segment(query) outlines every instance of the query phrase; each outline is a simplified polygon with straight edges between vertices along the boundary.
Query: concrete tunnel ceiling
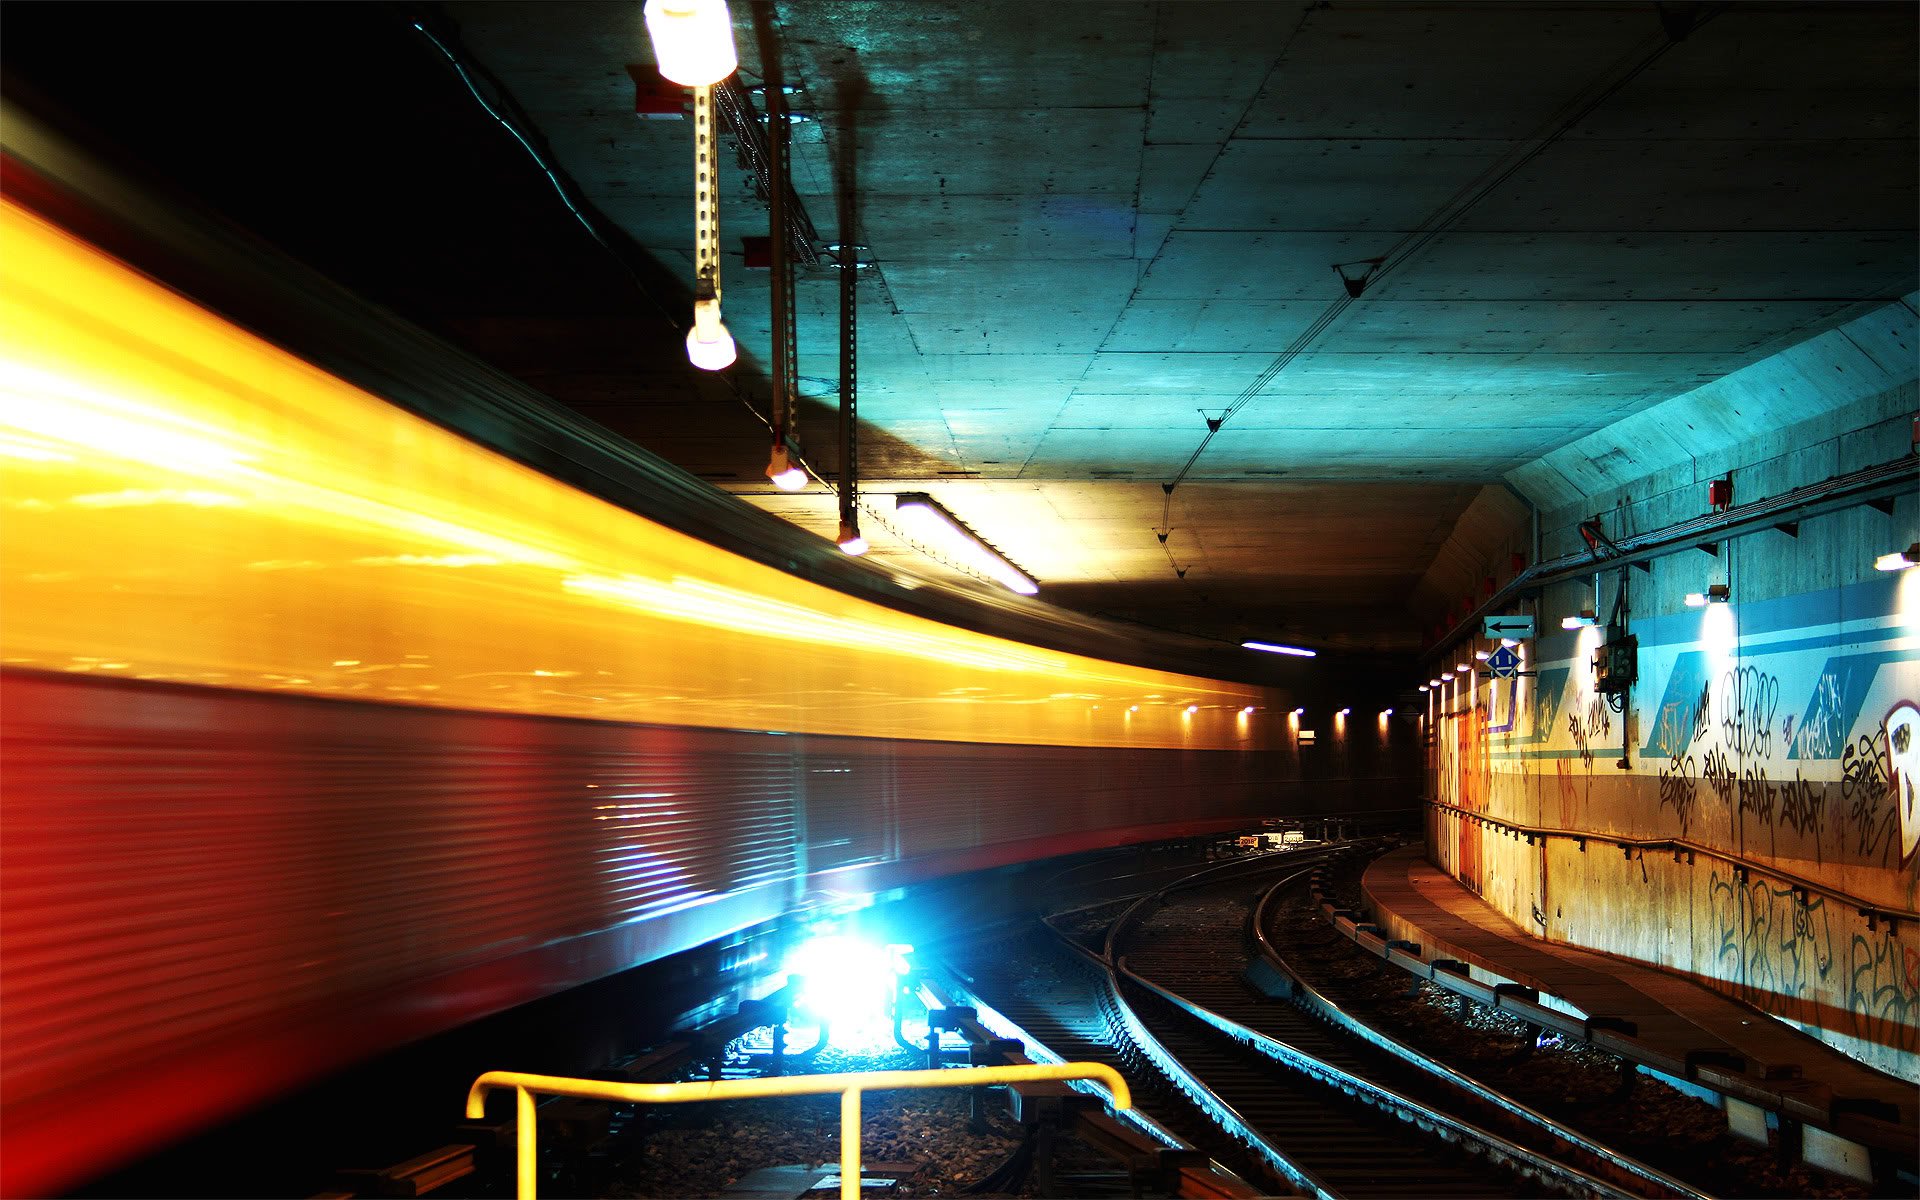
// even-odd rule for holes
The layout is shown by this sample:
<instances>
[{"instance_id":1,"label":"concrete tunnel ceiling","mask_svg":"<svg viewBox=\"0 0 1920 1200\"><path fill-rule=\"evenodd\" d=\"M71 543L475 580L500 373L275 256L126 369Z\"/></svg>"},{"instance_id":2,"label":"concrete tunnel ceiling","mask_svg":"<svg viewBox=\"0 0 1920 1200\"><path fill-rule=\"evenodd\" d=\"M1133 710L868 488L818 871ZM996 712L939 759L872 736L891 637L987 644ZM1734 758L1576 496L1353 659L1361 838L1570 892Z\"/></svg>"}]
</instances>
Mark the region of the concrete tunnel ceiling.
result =
<instances>
[{"instance_id":1,"label":"concrete tunnel ceiling","mask_svg":"<svg viewBox=\"0 0 1920 1200\"><path fill-rule=\"evenodd\" d=\"M1400 651L1416 647L1434 614L1409 611L1417 586L1470 504L1529 462L1905 295L1916 279L1916 11L1912 5L988 3L780 0L776 22L796 112L794 183L824 242L837 242L834 178L853 150L860 241L874 265L860 274L861 475L877 509L896 490L929 490L1039 579L1051 602L1200 635ZM630 65L652 61L638 3L450 4L468 51L499 77L588 199L668 267L691 279L691 136L687 121L636 119ZM734 402L717 382L675 369L674 383L639 394L612 386L591 415L758 504L832 537L835 503L826 488L784 497L759 478L765 444L714 414ZM800 273L798 329L802 451L823 471L835 468L836 279L826 268ZM768 273L743 269L740 240L768 227L742 171L722 169L725 309L749 370L768 361ZM760 79L750 4L732 5L745 82ZM1163 491L1226 410L1233 411L1169 499ZM1356 276L1386 259L1352 304L1334 264ZM909 556L869 522L879 561Z\"/></svg>"}]
</instances>

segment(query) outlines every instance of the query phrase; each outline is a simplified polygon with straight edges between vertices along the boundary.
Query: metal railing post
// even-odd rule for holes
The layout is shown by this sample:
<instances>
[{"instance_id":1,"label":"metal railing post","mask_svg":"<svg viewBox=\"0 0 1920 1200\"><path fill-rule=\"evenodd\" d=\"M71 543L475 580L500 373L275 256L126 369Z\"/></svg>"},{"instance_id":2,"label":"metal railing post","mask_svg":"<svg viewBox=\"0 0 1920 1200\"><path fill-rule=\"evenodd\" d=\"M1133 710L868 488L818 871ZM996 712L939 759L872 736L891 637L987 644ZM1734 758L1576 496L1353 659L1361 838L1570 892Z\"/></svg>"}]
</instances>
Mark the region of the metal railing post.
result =
<instances>
[{"instance_id":1,"label":"metal railing post","mask_svg":"<svg viewBox=\"0 0 1920 1200\"><path fill-rule=\"evenodd\" d=\"M532 1093L523 1085L515 1088L516 1106L517 1165L517 1188L520 1200L536 1200L537 1180L537 1113Z\"/></svg>"},{"instance_id":2,"label":"metal railing post","mask_svg":"<svg viewBox=\"0 0 1920 1200\"><path fill-rule=\"evenodd\" d=\"M840 1193L842 1200L860 1200L862 1179L861 1126L861 1090L857 1088L848 1088L842 1095L841 1110L841 1186Z\"/></svg>"},{"instance_id":3,"label":"metal railing post","mask_svg":"<svg viewBox=\"0 0 1920 1200\"><path fill-rule=\"evenodd\" d=\"M1132 1107L1130 1090L1123 1077L1109 1065L1094 1063L988 1065L953 1069L883 1071L673 1083L626 1083L500 1071L485 1072L471 1084L465 1107L469 1120L484 1120L486 1095L493 1089L514 1088L516 1097L517 1195L523 1200L535 1200L537 1179L537 1117L533 1096L534 1092L635 1104L696 1102L725 1099L830 1094L841 1094L841 1197L859 1198L861 1174L861 1107L863 1091L919 1088L972 1087L1001 1083L1090 1080L1104 1085L1116 1110Z\"/></svg>"}]
</instances>

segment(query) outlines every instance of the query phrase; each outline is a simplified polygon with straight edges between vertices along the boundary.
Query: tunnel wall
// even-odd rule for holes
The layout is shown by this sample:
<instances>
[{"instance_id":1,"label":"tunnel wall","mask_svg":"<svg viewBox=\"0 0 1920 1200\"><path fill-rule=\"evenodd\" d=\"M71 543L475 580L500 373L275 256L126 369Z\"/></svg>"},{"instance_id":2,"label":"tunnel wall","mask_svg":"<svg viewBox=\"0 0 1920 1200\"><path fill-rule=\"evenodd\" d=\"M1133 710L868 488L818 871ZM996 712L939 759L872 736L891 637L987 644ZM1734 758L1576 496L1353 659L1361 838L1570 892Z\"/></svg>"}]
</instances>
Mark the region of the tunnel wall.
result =
<instances>
[{"instance_id":1,"label":"tunnel wall","mask_svg":"<svg viewBox=\"0 0 1920 1200\"><path fill-rule=\"evenodd\" d=\"M1650 564L1548 587L1538 602L1541 637L1525 646L1527 675L1431 693L1429 857L1533 934L1669 967L1751 1003L1889 1072L1920 1081L1920 927L1873 911L1920 908L1920 569L1876 573L1873 558L1920 539L1920 497L1896 496L1890 513L1866 504L1728 540L1713 554L1687 547ZM1916 388L1910 380L1732 445L1710 473L1691 460L1541 513L1544 558L1578 550L1577 522L1597 513L1610 534L1653 530L1707 511L1707 480L1730 472L1738 504L1914 453ZM1619 712L1595 691L1591 661L1605 631L1561 632L1560 618L1592 606L1605 624L1626 575L1629 630L1639 638L1638 681ZM1683 597L1727 582L1732 602L1688 609Z\"/></svg>"}]
</instances>

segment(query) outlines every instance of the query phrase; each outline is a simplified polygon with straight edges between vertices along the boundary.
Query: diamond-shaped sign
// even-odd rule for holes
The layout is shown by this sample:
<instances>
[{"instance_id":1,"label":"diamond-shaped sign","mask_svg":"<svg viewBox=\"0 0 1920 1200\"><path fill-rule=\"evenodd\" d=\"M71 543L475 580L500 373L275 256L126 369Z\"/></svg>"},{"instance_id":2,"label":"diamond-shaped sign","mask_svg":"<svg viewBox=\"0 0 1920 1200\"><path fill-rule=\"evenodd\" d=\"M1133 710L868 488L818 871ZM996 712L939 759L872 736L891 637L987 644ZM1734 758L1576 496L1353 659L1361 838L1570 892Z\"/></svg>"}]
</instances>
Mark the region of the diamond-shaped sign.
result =
<instances>
[{"instance_id":1,"label":"diamond-shaped sign","mask_svg":"<svg viewBox=\"0 0 1920 1200\"><path fill-rule=\"evenodd\" d=\"M1501 646L1494 650L1486 660L1487 669L1494 678L1511 678L1518 673L1521 663L1520 658L1511 647Z\"/></svg>"}]
</instances>

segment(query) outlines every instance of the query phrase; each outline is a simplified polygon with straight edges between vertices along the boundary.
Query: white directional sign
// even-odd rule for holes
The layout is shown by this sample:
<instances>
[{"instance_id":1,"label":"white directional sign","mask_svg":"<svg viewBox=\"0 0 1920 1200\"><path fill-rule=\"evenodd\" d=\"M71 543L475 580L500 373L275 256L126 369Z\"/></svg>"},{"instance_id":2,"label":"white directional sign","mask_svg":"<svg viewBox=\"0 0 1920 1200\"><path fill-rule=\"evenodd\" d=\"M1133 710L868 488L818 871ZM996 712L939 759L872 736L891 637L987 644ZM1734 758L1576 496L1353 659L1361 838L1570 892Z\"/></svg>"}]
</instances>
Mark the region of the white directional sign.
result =
<instances>
[{"instance_id":1,"label":"white directional sign","mask_svg":"<svg viewBox=\"0 0 1920 1200\"><path fill-rule=\"evenodd\" d=\"M1488 615L1483 618L1483 637L1494 640L1505 638L1519 640L1532 639L1535 635L1535 618L1531 615Z\"/></svg>"}]
</instances>

